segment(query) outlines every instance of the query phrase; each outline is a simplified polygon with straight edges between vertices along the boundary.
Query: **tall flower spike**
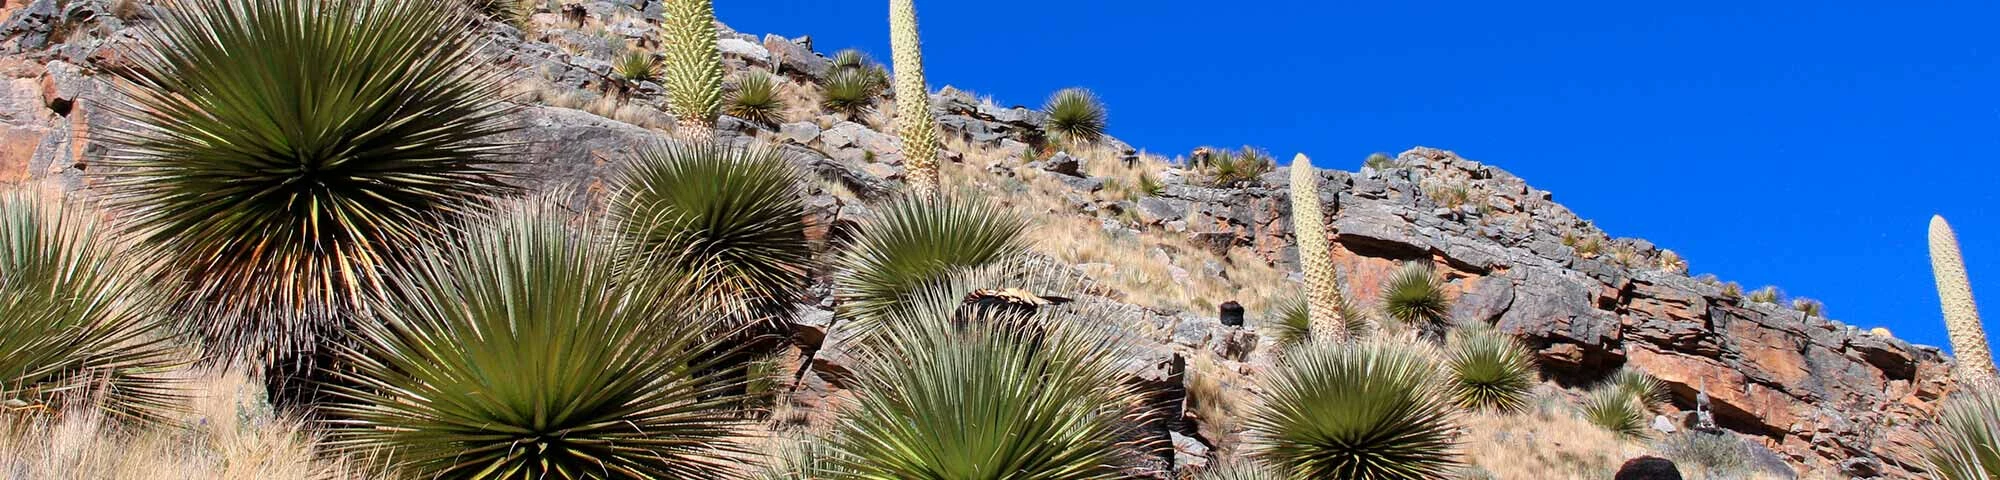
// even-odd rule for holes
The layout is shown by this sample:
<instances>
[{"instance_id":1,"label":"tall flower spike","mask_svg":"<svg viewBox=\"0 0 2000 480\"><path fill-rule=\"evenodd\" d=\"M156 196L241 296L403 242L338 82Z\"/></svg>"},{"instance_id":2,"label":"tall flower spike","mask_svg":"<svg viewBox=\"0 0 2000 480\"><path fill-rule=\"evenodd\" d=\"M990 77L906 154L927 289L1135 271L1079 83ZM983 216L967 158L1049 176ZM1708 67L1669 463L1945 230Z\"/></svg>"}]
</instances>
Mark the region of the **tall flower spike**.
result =
<instances>
[{"instance_id":1,"label":"tall flower spike","mask_svg":"<svg viewBox=\"0 0 2000 480\"><path fill-rule=\"evenodd\" d=\"M918 195L928 196L934 194L941 182L936 160L939 144L935 122L931 112L923 66L921 46L913 0L890 0L890 23L898 129L909 170L910 190Z\"/></svg>"},{"instance_id":2,"label":"tall flower spike","mask_svg":"<svg viewBox=\"0 0 2000 480\"><path fill-rule=\"evenodd\" d=\"M1307 156L1299 153L1292 163L1291 196L1294 231L1298 245L1301 267L1305 278L1311 323L1310 329L1313 340L1320 343L1343 342L1350 340L1340 308L1342 300L1333 263L1318 191L1318 173L1311 165Z\"/></svg>"},{"instance_id":3,"label":"tall flower spike","mask_svg":"<svg viewBox=\"0 0 2000 480\"><path fill-rule=\"evenodd\" d=\"M1957 361L1956 375L1961 383L1977 383L1990 384L2000 377L1996 370L1970 288L1967 274L1954 232L1942 216L1934 216L1929 226L1929 244L1932 263L1946 324Z\"/></svg>"},{"instance_id":4,"label":"tall flower spike","mask_svg":"<svg viewBox=\"0 0 2000 480\"><path fill-rule=\"evenodd\" d=\"M665 4L665 77L671 111L676 117L676 132L684 139L703 140L713 138L713 130L720 111L724 70L721 62L712 0L667 0Z\"/></svg>"}]
</instances>

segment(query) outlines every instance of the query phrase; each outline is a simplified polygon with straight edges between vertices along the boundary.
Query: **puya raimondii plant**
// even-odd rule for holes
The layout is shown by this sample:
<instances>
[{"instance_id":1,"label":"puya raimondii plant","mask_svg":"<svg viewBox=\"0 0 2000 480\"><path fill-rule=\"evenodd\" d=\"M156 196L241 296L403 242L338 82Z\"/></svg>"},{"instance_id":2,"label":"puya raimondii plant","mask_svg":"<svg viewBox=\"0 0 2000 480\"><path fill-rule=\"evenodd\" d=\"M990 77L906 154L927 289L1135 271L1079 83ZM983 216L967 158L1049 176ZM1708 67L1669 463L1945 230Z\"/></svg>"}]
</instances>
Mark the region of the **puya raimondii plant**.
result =
<instances>
[{"instance_id":1,"label":"puya raimondii plant","mask_svg":"<svg viewBox=\"0 0 2000 480\"><path fill-rule=\"evenodd\" d=\"M68 405L91 405L116 418L151 422L166 421L180 407L184 392L168 370L179 364L179 352L171 346L167 310L162 298L174 294L149 282L149 257L120 249L121 237L95 219L101 214L89 208L19 190L0 192L0 400L19 410L46 409L60 411Z\"/></svg>"},{"instance_id":2,"label":"puya raimondii plant","mask_svg":"<svg viewBox=\"0 0 2000 480\"><path fill-rule=\"evenodd\" d=\"M337 400L323 409L332 416L330 444L344 452L387 452L388 468L412 478L625 478L722 479L748 455L740 440L744 431L731 373L717 367L715 321L725 316L695 294L700 277L650 267L668 262L621 261L624 238L589 218L580 220L545 198L501 207L499 213L462 222L451 237L425 244L426 254L405 269L376 309L381 321L359 323L353 348L342 349L347 382L330 386Z\"/></svg>"},{"instance_id":3,"label":"puya raimondii plant","mask_svg":"<svg viewBox=\"0 0 2000 480\"><path fill-rule=\"evenodd\" d=\"M475 14L457 0L186 0L173 3L156 30L141 36L131 54L132 68L117 71L122 99L111 106L119 120L104 133L114 148L106 170L109 205L122 211L139 240L174 266L161 281L189 287L175 314L203 338L210 357L269 365L307 357L385 287L382 273L406 257L406 247L441 233L436 225L474 209L488 196L510 192L506 144L495 136L510 130L499 73L480 67Z\"/></svg>"}]
</instances>

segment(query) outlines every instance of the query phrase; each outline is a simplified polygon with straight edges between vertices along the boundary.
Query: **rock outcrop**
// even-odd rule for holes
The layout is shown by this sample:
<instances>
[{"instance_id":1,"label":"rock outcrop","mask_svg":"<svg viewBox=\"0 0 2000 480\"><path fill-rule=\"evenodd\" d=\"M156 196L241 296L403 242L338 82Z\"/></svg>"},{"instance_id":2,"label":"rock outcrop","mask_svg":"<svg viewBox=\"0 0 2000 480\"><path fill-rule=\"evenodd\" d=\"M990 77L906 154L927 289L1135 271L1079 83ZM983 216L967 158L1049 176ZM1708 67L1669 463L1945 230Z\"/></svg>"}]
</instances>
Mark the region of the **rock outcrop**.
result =
<instances>
[{"instance_id":1,"label":"rock outcrop","mask_svg":"<svg viewBox=\"0 0 2000 480\"><path fill-rule=\"evenodd\" d=\"M1554 381L1584 386L1628 364L1661 378L1671 388L1675 407L1692 412L1698 394L1706 392L1721 426L1757 439L1807 468L1859 477L1913 477L1917 464L1913 427L1934 413L1939 400L1952 389L1949 358L1935 347L1915 345L1771 303L1759 303L1728 293L1719 282L1689 277L1681 267L1660 264L1660 250L1641 239L1612 239L1521 179L1498 168L1463 159L1452 152L1420 147L1399 155L1393 168L1326 173L1321 192L1333 214L1336 256L1357 295L1369 296L1401 261L1434 261L1443 266L1458 299L1454 316L1458 322L1491 324L1530 342ZM1181 219L1193 230L1231 232L1238 246L1255 249L1277 262L1291 262L1285 176L1282 171L1263 176L1258 185L1233 190L1169 187L1159 201L1182 203L1196 214ZM1596 254L1575 245L1599 244Z\"/></svg>"},{"instance_id":2,"label":"rock outcrop","mask_svg":"<svg viewBox=\"0 0 2000 480\"><path fill-rule=\"evenodd\" d=\"M1320 193L1330 217L1334 255L1355 296L1370 298L1400 261L1435 261L1449 278L1459 322L1489 324L1527 340L1538 352L1552 382L1585 386L1625 365L1650 372L1670 385L1676 409L1692 410L1697 394L1706 393L1722 426L1769 447L1803 470L1860 477L1914 478L1918 473L1913 427L1933 415L1938 400L1952 390L1949 358L1937 350L1731 294L1718 282L1692 278L1647 241L1610 237L1513 174L1442 150L1415 147L1388 165L1322 173ZM108 151L91 134L109 125L102 102L114 95L101 73L120 65L120 50L155 12L115 13L109 0L33 0L0 6L0 184L25 184L82 197L97 196L92 168ZM535 88L516 115L524 174L537 189L567 189L579 211L601 202L606 180L637 147L665 139L664 133L638 124L667 125L659 85L615 79L608 54L551 12L530 19L535 34L496 24L490 27L489 59ZM1075 215L1101 216L1108 228L1170 232L1219 251L1242 250L1295 271L1286 171L1280 169L1238 188L1206 188L1180 167L1155 172L1163 187L1128 201L1101 200L1089 193L1105 187L1106 179L1086 177L1080 159L1065 155L1035 164L1000 163L992 170L1037 169L1063 177ZM898 138L864 119L827 115L768 127L725 117L718 125L724 138L776 144L821 181L810 191L814 237L827 238L899 186L903 167ZM1189 358L1223 365L1236 389L1267 367L1254 327L1222 326L1211 313L1134 308L1153 340L1135 380L1157 388L1164 404L1179 402ZM1044 115L1032 109L994 104L948 86L930 99L943 134L1011 160L1036 145ZM731 70L764 69L806 84L830 65L806 38L757 37L723 29L721 44ZM600 0L583 3L605 34L642 47L658 40L658 1ZM1169 414L1166 465L1199 465L1214 443ZM827 303L801 305L798 340L805 351L831 349ZM848 365L834 352L816 358L807 379L833 401ZM581 106L606 98L623 98L619 112L591 112L551 105L559 97ZM1138 157L1134 149L1110 139L1108 148L1129 163Z\"/></svg>"}]
</instances>

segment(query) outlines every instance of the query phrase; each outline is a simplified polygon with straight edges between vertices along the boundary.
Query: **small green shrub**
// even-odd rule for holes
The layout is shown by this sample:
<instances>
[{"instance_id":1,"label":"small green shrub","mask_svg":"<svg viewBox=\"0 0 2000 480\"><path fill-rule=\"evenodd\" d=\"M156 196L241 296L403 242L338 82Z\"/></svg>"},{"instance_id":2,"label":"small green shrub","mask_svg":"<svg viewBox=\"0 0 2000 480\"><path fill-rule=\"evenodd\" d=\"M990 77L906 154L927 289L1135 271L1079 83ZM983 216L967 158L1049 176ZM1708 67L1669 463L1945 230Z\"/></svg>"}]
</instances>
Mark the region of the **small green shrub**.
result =
<instances>
[{"instance_id":1,"label":"small green shrub","mask_svg":"<svg viewBox=\"0 0 2000 480\"><path fill-rule=\"evenodd\" d=\"M963 299L967 287L995 281L954 274L954 278L924 290L851 351L858 363L852 406L843 410L827 443L839 453L839 465L857 478L904 479L972 479L1031 478L1091 480L1122 478L1137 458L1130 437L1133 419L1147 413L1133 398L1139 393L1134 384L1124 381L1128 340L1098 322L1116 321L1108 308L1079 305L1021 310L1013 306L967 306ZM1030 292L1049 292L1046 282L1014 283L1013 271L1002 277Z\"/></svg>"},{"instance_id":2,"label":"small green shrub","mask_svg":"<svg viewBox=\"0 0 2000 480\"><path fill-rule=\"evenodd\" d=\"M702 278L698 292L727 317L744 324L767 317L782 319L807 285L812 252L807 240L805 210L797 190L802 177L778 150L761 147L738 147L707 143L693 144L671 143L641 147L632 164L617 177L607 210L630 252L624 252L626 261L646 261L677 275Z\"/></svg>"},{"instance_id":3,"label":"small green shrub","mask_svg":"<svg viewBox=\"0 0 2000 480\"><path fill-rule=\"evenodd\" d=\"M1439 367L1429 360L1430 356L1408 345L1363 343L1326 345L1313 344L1288 352L1286 364L1269 381L1265 401L1248 419L1250 457L1293 478L1330 479L1391 478L1408 479L1446 479L1462 466L1457 443L1456 411L1444 389Z\"/></svg>"},{"instance_id":4,"label":"small green shrub","mask_svg":"<svg viewBox=\"0 0 2000 480\"><path fill-rule=\"evenodd\" d=\"M28 190L0 191L0 401L27 402L14 408L48 407L60 412L71 405L99 409L117 418L169 423L185 393L165 370L178 364L176 347L172 346L168 312L161 298L175 293L148 280L146 259L119 248L122 239L97 219L104 213L64 203L59 197L35 195ZM11 413L0 409L0 422L11 420Z\"/></svg>"},{"instance_id":5,"label":"small green shrub","mask_svg":"<svg viewBox=\"0 0 2000 480\"><path fill-rule=\"evenodd\" d=\"M1026 252L1027 221L1017 213L1002 209L977 198L947 195L935 197L906 197L877 208L876 217L863 221L854 240L839 261L840 271L834 281L835 296L841 299L844 311L863 323L881 320L902 309L909 296L935 285L953 271L998 263Z\"/></svg>"},{"instance_id":6,"label":"small green shrub","mask_svg":"<svg viewBox=\"0 0 2000 480\"><path fill-rule=\"evenodd\" d=\"M1140 192L1147 196L1159 196L1165 193L1166 185L1150 174L1146 172L1140 172L1137 185Z\"/></svg>"},{"instance_id":7,"label":"small green shrub","mask_svg":"<svg viewBox=\"0 0 2000 480\"><path fill-rule=\"evenodd\" d=\"M1407 263L1391 278L1381 294L1380 306L1386 317L1399 323L1417 328L1425 337L1438 342L1443 341L1443 333L1448 327L1452 303L1445 293L1443 279L1437 275L1434 268L1429 261L1415 261Z\"/></svg>"},{"instance_id":8,"label":"small green shrub","mask_svg":"<svg viewBox=\"0 0 2000 480\"><path fill-rule=\"evenodd\" d=\"M1581 414L1589 422L1622 437L1633 438L1643 438L1648 434L1645 416L1646 410L1630 393L1617 388L1601 388L1587 394L1581 407Z\"/></svg>"},{"instance_id":9,"label":"small green shrub","mask_svg":"<svg viewBox=\"0 0 2000 480\"><path fill-rule=\"evenodd\" d=\"M746 452L740 399L715 363L705 304L685 294L695 279L652 270L621 268L615 238L550 201L533 199L453 228L458 236L428 242L429 251L400 273L378 310L380 322L356 322L355 348L340 351L349 384L329 386L338 400L323 410L340 421L332 425L332 443L345 453L393 452L389 467L405 478L577 478L608 471L639 478L723 478Z\"/></svg>"},{"instance_id":10,"label":"small green shrub","mask_svg":"<svg viewBox=\"0 0 2000 480\"><path fill-rule=\"evenodd\" d=\"M787 105L778 94L775 77L765 72L753 71L740 76L735 89L731 92L726 104L727 113L738 118L765 125L774 125L782 121L782 114Z\"/></svg>"},{"instance_id":11,"label":"small green shrub","mask_svg":"<svg viewBox=\"0 0 2000 480\"><path fill-rule=\"evenodd\" d=\"M633 83L644 82L655 82L659 80L659 64L653 57L651 53L639 50L630 50L620 56L614 64L614 73L621 78Z\"/></svg>"},{"instance_id":12,"label":"small green shrub","mask_svg":"<svg viewBox=\"0 0 2000 480\"><path fill-rule=\"evenodd\" d=\"M841 69L828 74L822 81L822 107L832 112L857 115L873 107L875 98L881 89L879 81L874 79L866 70Z\"/></svg>"},{"instance_id":13,"label":"small green shrub","mask_svg":"<svg viewBox=\"0 0 2000 480\"><path fill-rule=\"evenodd\" d=\"M1311 320L1308 301L1303 295L1284 297L1275 303L1263 328L1269 329L1275 344L1281 349L1295 347L1309 343L1311 339ZM1340 307L1349 338L1362 338L1369 334L1368 327L1369 312L1347 300L1349 296L1343 295Z\"/></svg>"},{"instance_id":14,"label":"small green shrub","mask_svg":"<svg viewBox=\"0 0 2000 480\"><path fill-rule=\"evenodd\" d=\"M1533 354L1512 337L1489 328L1481 328L1461 334L1454 342L1447 365L1451 375L1451 390L1456 401L1462 408L1489 410L1507 413L1519 412L1525 408L1537 380L1537 373Z\"/></svg>"},{"instance_id":15,"label":"small green shrub","mask_svg":"<svg viewBox=\"0 0 2000 480\"><path fill-rule=\"evenodd\" d=\"M1608 387L1622 392L1630 396L1638 402L1641 407L1649 411L1655 411L1664 407L1670 400L1669 392L1664 382L1649 374L1626 366L1614 373L1608 381Z\"/></svg>"},{"instance_id":16,"label":"small green shrub","mask_svg":"<svg viewBox=\"0 0 2000 480\"><path fill-rule=\"evenodd\" d=\"M1369 155L1364 161L1364 167L1380 171L1396 167L1395 160L1386 153L1378 152Z\"/></svg>"},{"instance_id":17,"label":"small green shrub","mask_svg":"<svg viewBox=\"0 0 2000 480\"><path fill-rule=\"evenodd\" d=\"M1095 94L1086 89L1076 88L1069 88L1056 92L1044 106L1043 111L1048 117L1044 130L1051 137L1074 144L1087 144L1095 142L1104 136L1107 126L1107 115L1104 107Z\"/></svg>"},{"instance_id":18,"label":"small green shrub","mask_svg":"<svg viewBox=\"0 0 2000 480\"><path fill-rule=\"evenodd\" d=\"M1247 145L1238 150L1224 149L1209 149L1209 154L1194 161L1190 166L1201 181L1208 186L1222 188L1239 186L1253 182L1263 175L1273 171L1276 167L1275 159L1262 150Z\"/></svg>"},{"instance_id":19,"label":"small green shrub","mask_svg":"<svg viewBox=\"0 0 2000 480\"><path fill-rule=\"evenodd\" d=\"M859 85L865 85L871 96L879 95L889 87L888 70L868 55L860 50L850 48L837 52L831 63L830 75L845 72L852 72L857 75Z\"/></svg>"}]
</instances>

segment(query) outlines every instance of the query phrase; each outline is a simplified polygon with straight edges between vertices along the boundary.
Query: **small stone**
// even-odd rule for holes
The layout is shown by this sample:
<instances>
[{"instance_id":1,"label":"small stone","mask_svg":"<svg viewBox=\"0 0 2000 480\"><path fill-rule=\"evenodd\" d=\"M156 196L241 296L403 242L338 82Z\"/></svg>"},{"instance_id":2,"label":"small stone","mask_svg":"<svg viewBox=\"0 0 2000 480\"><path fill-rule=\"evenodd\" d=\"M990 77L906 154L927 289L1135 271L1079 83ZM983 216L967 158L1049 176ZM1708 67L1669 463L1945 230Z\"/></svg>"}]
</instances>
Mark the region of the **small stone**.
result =
<instances>
[{"instance_id":1,"label":"small stone","mask_svg":"<svg viewBox=\"0 0 2000 480\"><path fill-rule=\"evenodd\" d=\"M817 125L810 122L795 122L780 125L779 138L800 144L808 144L820 136L821 130Z\"/></svg>"},{"instance_id":2,"label":"small stone","mask_svg":"<svg viewBox=\"0 0 2000 480\"><path fill-rule=\"evenodd\" d=\"M1064 175L1075 177L1082 177L1082 161L1066 152L1058 152L1040 166L1043 170Z\"/></svg>"},{"instance_id":3,"label":"small stone","mask_svg":"<svg viewBox=\"0 0 2000 480\"><path fill-rule=\"evenodd\" d=\"M1678 430L1670 419L1663 415L1656 415L1652 422L1652 428L1657 431L1664 433L1670 434L1674 433Z\"/></svg>"}]
</instances>

